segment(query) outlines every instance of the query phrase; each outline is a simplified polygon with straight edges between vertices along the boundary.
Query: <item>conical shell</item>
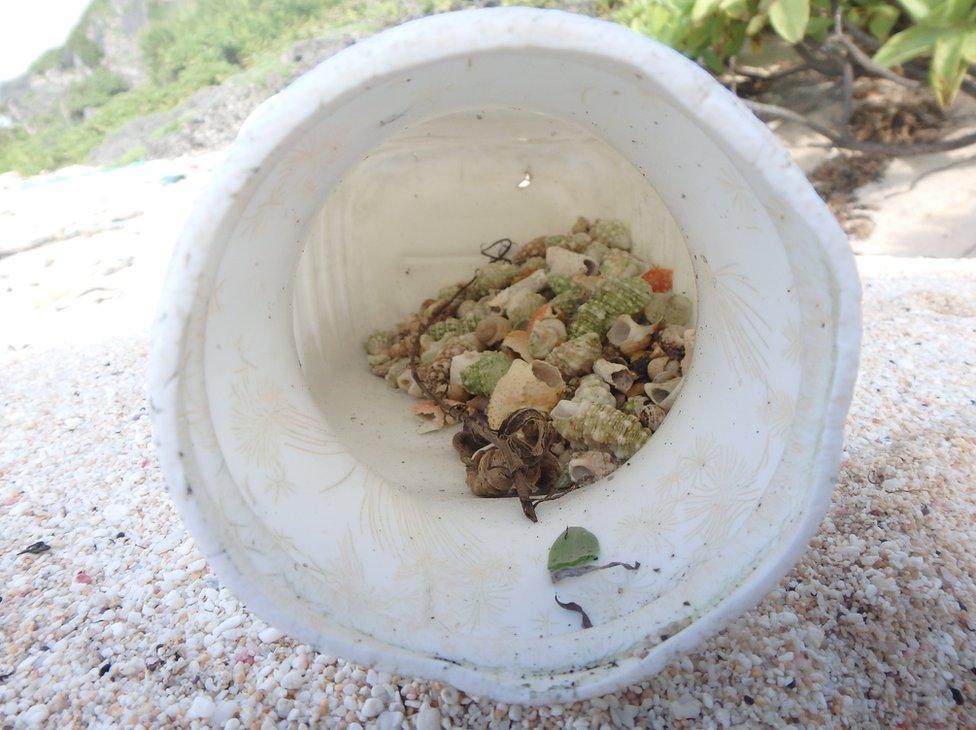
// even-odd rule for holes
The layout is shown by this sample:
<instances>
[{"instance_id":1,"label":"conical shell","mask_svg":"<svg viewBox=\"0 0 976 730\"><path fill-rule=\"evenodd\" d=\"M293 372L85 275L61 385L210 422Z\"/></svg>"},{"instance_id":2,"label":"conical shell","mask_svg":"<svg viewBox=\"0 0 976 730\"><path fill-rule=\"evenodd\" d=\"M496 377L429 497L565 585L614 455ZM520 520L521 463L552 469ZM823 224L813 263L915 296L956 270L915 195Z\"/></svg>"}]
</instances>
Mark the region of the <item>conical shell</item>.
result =
<instances>
[{"instance_id":1,"label":"conical shell","mask_svg":"<svg viewBox=\"0 0 976 730\"><path fill-rule=\"evenodd\" d=\"M527 361L532 359L530 347L530 333L524 330L511 330L503 339L501 345Z\"/></svg>"},{"instance_id":2,"label":"conical shell","mask_svg":"<svg viewBox=\"0 0 976 730\"><path fill-rule=\"evenodd\" d=\"M506 316L515 327L527 321L538 308L547 302L540 293L529 291L522 291L512 296L506 306L505 311Z\"/></svg>"},{"instance_id":3,"label":"conical shell","mask_svg":"<svg viewBox=\"0 0 976 730\"><path fill-rule=\"evenodd\" d=\"M581 403L591 402L614 406L616 402L615 398L611 391L610 385L602 380L597 374L590 374L582 377L572 399L574 402Z\"/></svg>"},{"instance_id":4,"label":"conical shell","mask_svg":"<svg viewBox=\"0 0 976 730\"><path fill-rule=\"evenodd\" d=\"M634 321L630 314L617 316L607 333L607 338L610 343L615 346L625 355L629 356L646 349L650 341L655 328L651 325L643 326Z\"/></svg>"},{"instance_id":5,"label":"conical shell","mask_svg":"<svg viewBox=\"0 0 976 730\"><path fill-rule=\"evenodd\" d=\"M525 408L533 408L547 412L559 401L560 390L549 386L535 375L531 365L523 360L515 360L505 374L498 382L493 391L487 408L488 424L491 429L498 429L507 416L516 411Z\"/></svg>"},{"instance_id":6,"label":"conical shell","mask_svg":"<svg viewBox=\"0 0 976 730\"><path fill-rule=\"evenodd\" d=\"M590 225L590 222L584 216L579 216L574 224L572 228L572 233L588 233Z\"/></svg>"},{"instance_id":7,"label":"conical shell","mask_svg":"<svg viewBox=\"0 0 976 730\"><path fill-rule=\"evenodd\" d=\"M570 325L569 332L571 337L587 332L595 332L601 335L605 334L614 320L619 316L625 314L633 314L641 310L646 304L651 294L650 286L637 277L608 279L600 283L591 299L580 306Z\"/></svg>"},{"instance_id":8,"label":"conical shell","mask_svg":"<svg viewBox=\"0 0 976 730\"><path fill-rule=\"evenodd\" d=\"M578 274L591 275L597 272L598 262L582 254L560 247L554 246L546 250L546 264L551 275L559 275L574 276Z\"/></svg>"},{"instance_id":9,"label":"conical shell","mask_svg":"<svg viewBox=\"0 0 976 730\"><path fill-rule=\"evenodd\" d=\"M648 383L645 387L645 391L651 402L655 405L666 411L670 410L678 395L682 381L681 377L658 383Z\"/></svg>"},{"instance_id":10,"label":"conical shell","mask_svg":"<svg viewBox=\"0 0 976 730\"><path fill-rule=\"evenodd\" d=\"M569 336L574 338L590 333L596 334L599 338L606 330L607 311L596 299L590 299L580 305L571 319L568 331Z\"/></svg>"},{"instance_id":11,"label":"conical shell","mask_svg":"<svg viewBox=\"0 0 976 730\"><path fill-rule=\"evenodd\" d=\"M535 358L545 358L554 347L566 341L567 335L565 325L560 319L548 318L535 322L530 333L529 344L530 355Z\"/></svg>"},{"instance_id":12,"label":"conical shell","mask_svg":"<svg viewBox=\"0 0 976 730\"><path fill-rule=\"evenodd\" d=\"M645 265L640 260L623 250L617 249L611 249L605 254L600 266L600 272L605 276L611 278L615 278L638 277L645 269Z\"/></svg>"},{"instance_id":13,"label":"conical shell","mask_svg":"<svg viewBox=\"0 0 976 730\"><path fill-rule=\"evenodd\" d=\"M497 384L510 368L512 360L505 354L497 351L488 351L480 355L477 360L463 368L459 372L459 381L470 394L487 396L491 395Z\"/></svg>"},{"instance_id":14,"label":"conical shell","mask_svg":"<svg viewBox=\"0 0 976 730\"><path fill-rule=\"evenodd\" d=\"M580 306L591 297L592 294L579 285L570 282L570 286L566 289L556 295L549 303L552 310L558 316L565 322L570 322L575 316Z\"/></svg>"},{"instance_id":15,"label":"conical shell","mask_svg":"<svg viewBox=\"0 0 976 730\"><path fill-rule=\"evenodd\" d=\"M598 219L590 225L588 232L592 239L603 243L609 247L629 251L632 247L632 241L629 228L622 221L615 219Z\"/></svg>"},{"instance_id":16,"label":"conical shell","mask_svg":"<svg viewBox=\"0 0 976 730\"><path fill-rule=\"evenodd\" d=\"M570 340L555 347L546 358L546 361L557 367L567 379L590 372L595 361L602 354L602 346L599 335L592 332Z\"/></svg>"},{"instance_id":17,"label":"conical shell","mask_svg":"<svg viewBox=\"0 0 976 730\"><path fill-rule=\"evenodd\" d=\"M598 403L573 403L569 401L560 401L552 411L553 424L558 433L573 443L580 443L592 449L608 450L619 459L629 458L647 441L651 432L643 427L637 417L622 412L611 406Z\"/></svg>"},{"instance_id":18,"label":"conical shell","mask_svg":"<svg viewBox=\"0 0 976 730\"><path fill-rule=\"evenodd\" d=\"M628 278L607 278L596 290L594 297L607 311L610 322L623 314L628 314L632 315L644 308L653 293L648 285L638 277L630 277Z\"/></svg>"},{"instance_id":19,"label":"conical shell","mask_svg":"<svg viewBox=\"0 0 976 730\"><path fill-rule=\"evenodd\" d=\"M505 310L511 300L522 292L537 292L546 285L546 273L541 270L537 270L527 277L500 291L487 302L488 310L499 313Z\"/></svg>"},{"instance_id":20,"label":"conical shell","mask_svg":"<svg viewBox=\"0 0 976 730\"><path fill-rule=\"evenodd\" d=\"M592 450L581 453L569 460L567 470L570 480L575 483L586 483L595 481L609 474L615 470L616 464L611 456L605 452Z\"/></svg>"},{"instance_id":21,"label":"conical shell","mask_svg":"<svg viewBox=\"0 0 976 730\"><path fill-rule=\"evenodd\" d=\"M608 361L602 358L595 361L593 368L593 373L616 390L625 393L630 389L636 378L635 374L623 364Z\"/></svg>"}]
</instances>

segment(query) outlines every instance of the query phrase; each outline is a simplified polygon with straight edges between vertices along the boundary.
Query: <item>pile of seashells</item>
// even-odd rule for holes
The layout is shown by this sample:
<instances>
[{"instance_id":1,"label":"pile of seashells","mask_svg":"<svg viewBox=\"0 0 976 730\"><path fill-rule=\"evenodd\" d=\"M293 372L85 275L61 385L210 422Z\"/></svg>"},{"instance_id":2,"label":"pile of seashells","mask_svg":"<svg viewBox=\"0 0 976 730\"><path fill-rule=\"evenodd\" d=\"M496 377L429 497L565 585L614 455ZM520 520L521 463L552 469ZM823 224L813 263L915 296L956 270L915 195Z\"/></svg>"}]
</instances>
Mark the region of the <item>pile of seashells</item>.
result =
<instances>
[{"instance_id":1,"label":"pile of seashells","mask_svg":"<svg viewBox=\"0 0 976 730\"><path fill-rule=\"evenodd\" d=\"M412 396L423 399L412 410L423 419L421 433L470 417L482 419L493 433L502 430L508 417L527 408L549 416L554 431L551 452L559 461L563 483L581 485L606 476L637 451L660 426L676 397L693 351L692 301L672 290L672 270L649 265L632 254L631 232L620 220L578 220L569 234L539 237L519 247L514 255L485 264L467 284L446 287L393 330L375 332L365 341L370 371ZM469 478L480 454L461 456L469 468L468 485L480 496L516 496L510 479L488 481Z\"/></svg>"}]
</instances>

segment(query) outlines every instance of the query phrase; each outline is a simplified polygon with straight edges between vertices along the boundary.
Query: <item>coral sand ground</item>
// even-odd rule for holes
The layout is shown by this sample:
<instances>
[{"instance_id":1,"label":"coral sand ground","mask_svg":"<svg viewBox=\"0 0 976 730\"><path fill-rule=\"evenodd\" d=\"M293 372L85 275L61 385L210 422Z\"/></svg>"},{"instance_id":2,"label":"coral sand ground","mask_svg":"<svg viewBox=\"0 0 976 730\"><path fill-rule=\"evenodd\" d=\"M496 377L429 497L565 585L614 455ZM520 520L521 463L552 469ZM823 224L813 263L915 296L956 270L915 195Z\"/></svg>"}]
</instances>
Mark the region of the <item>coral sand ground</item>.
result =
<instances>
[{"instance_id":1,"label":"coral sand ground","mask_svg":"<svg viewBox=\"0 0 976 730\"><path fill-rule=\"evenodd\" d=\"M42 205L50 235L0 215L0 225L15 226L21 244L53 239L33 250L0 259L0 327L0 633L0 725L17 727L196 724L201 727L505 727L522 723L553 727L643 726L690 727L798 723L809 726L894 727L976 726L976 358L976 260L860 257L865 327L862 368L850 415L840 480L827 517L802 561L756 609L651 680L626 691L575 705L528 708L495 704L435 683L375 673L295 643L255 618L212 574L173 511L151 450L144 377L148 320L172 236L211 162L199 159L143 165L101 196L98 177L65 178L28 193L15 184L0 185L0 209L30 210L28 195L69 195L86 202L78 213L88 221L55 220L66 208ZM164 186L161 179L177 170L189 175ZM39 540L51 549L20 553Z\"/></svg>"}]
</instances>

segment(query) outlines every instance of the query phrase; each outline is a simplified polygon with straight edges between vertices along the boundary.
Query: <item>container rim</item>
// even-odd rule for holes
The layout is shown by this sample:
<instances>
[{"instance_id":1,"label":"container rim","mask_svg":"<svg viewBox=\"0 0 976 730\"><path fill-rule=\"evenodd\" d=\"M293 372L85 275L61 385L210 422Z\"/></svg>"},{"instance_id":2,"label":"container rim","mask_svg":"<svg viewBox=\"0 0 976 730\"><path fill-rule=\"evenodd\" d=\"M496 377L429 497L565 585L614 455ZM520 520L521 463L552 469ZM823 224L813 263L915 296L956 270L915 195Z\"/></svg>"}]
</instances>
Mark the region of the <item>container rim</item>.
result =
<instances>
[{"instance_id":1,"label":"container rim","mask_svg":"<svg viewBox=\"0 0 976 730\"><path fill-rule=\"evenodd\" d=\"M675 655L688 652L746 610L755 606L800 557L826 510L839 468L844 422L856 378L860 339L860 287L852 253L837 223L770 130L737 99L700 68L671 49L610 22L559 11L522 8L486 8L426 17L392 28L341 51L259 106L246 121L208 191L200 198L174 251L153 329L149 367L150 397L155 441L163 474L181 517L217 574L250 608L300 640L321 646L321 637L294 621L250 578L240 574L213 531L194 506L183 461L190 452L181 423L181 366L187 351L187 327L207 267L237 195L263 173L263 163L288 142L292 133L314 118L321 106L391 73L461 55L530 48L607 60L642 75L667 77L668 103L690 116L738 164L751 166L769 187L804 218L834 277L831 294L836 313L830 393L821 429L813 483L794 533L781 549L766 556L730 594L693 623L633 662L578 671L575 686L559 686L558 675L545 690L500 670L479 670L411 652L334 636L327 649L351 660L452 683L471 693L487 695L503 701L536 704L573 701L618 690L662 669Z\"/></svg>"}]
</instances>

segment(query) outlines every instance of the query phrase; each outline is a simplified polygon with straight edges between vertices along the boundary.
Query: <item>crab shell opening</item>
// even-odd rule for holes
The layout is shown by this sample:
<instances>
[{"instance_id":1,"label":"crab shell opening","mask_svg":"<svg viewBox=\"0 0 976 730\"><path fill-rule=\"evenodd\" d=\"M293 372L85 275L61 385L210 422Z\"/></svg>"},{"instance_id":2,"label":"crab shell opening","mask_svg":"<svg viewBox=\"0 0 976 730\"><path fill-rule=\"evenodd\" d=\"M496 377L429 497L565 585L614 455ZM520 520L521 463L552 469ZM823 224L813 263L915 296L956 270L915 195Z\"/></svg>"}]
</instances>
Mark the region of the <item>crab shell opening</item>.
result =
<instances>
[{"instance_id":1,"label":"crab shell opening","mask_svg":"<svg viewBox=\"0 0 976 730\"><path fill-rule=\"evenodd\" d=\"M561 12L506 8L445 14L405 24L341 52L262 105L248 121L190 220L174 256L155 327L150 375L157 447L172 495L199 546L221 578L262 618L314 647L392 672L439 678L471 692L513 702L564 702L614 691L660 669L676 652L689 650L763 596L795 561L825 512L838 464L843 422L855 375L859 332L858 283L847 243L829 213L765 127L703 71L676 53L621 27ZM365 335L408 312L445 282L464 279L480 261L478 245L505 237L518 241L568 229L578 215L623 219L632 227L635 254L674 271L674 289L694 301L695 362L664 423L646 446L609 478L541 507L538 525L522 519L516 502L471 497L447 436L417 434L408 399L368 372L362 351ZM559 609L545 567L548 548L566 525L582 525L600 537L603 559L641 562L638 571L600 571L560 585L559 597L583 605L595 626L582 631L577 615Z\"/></svg>"}]
</instances>

